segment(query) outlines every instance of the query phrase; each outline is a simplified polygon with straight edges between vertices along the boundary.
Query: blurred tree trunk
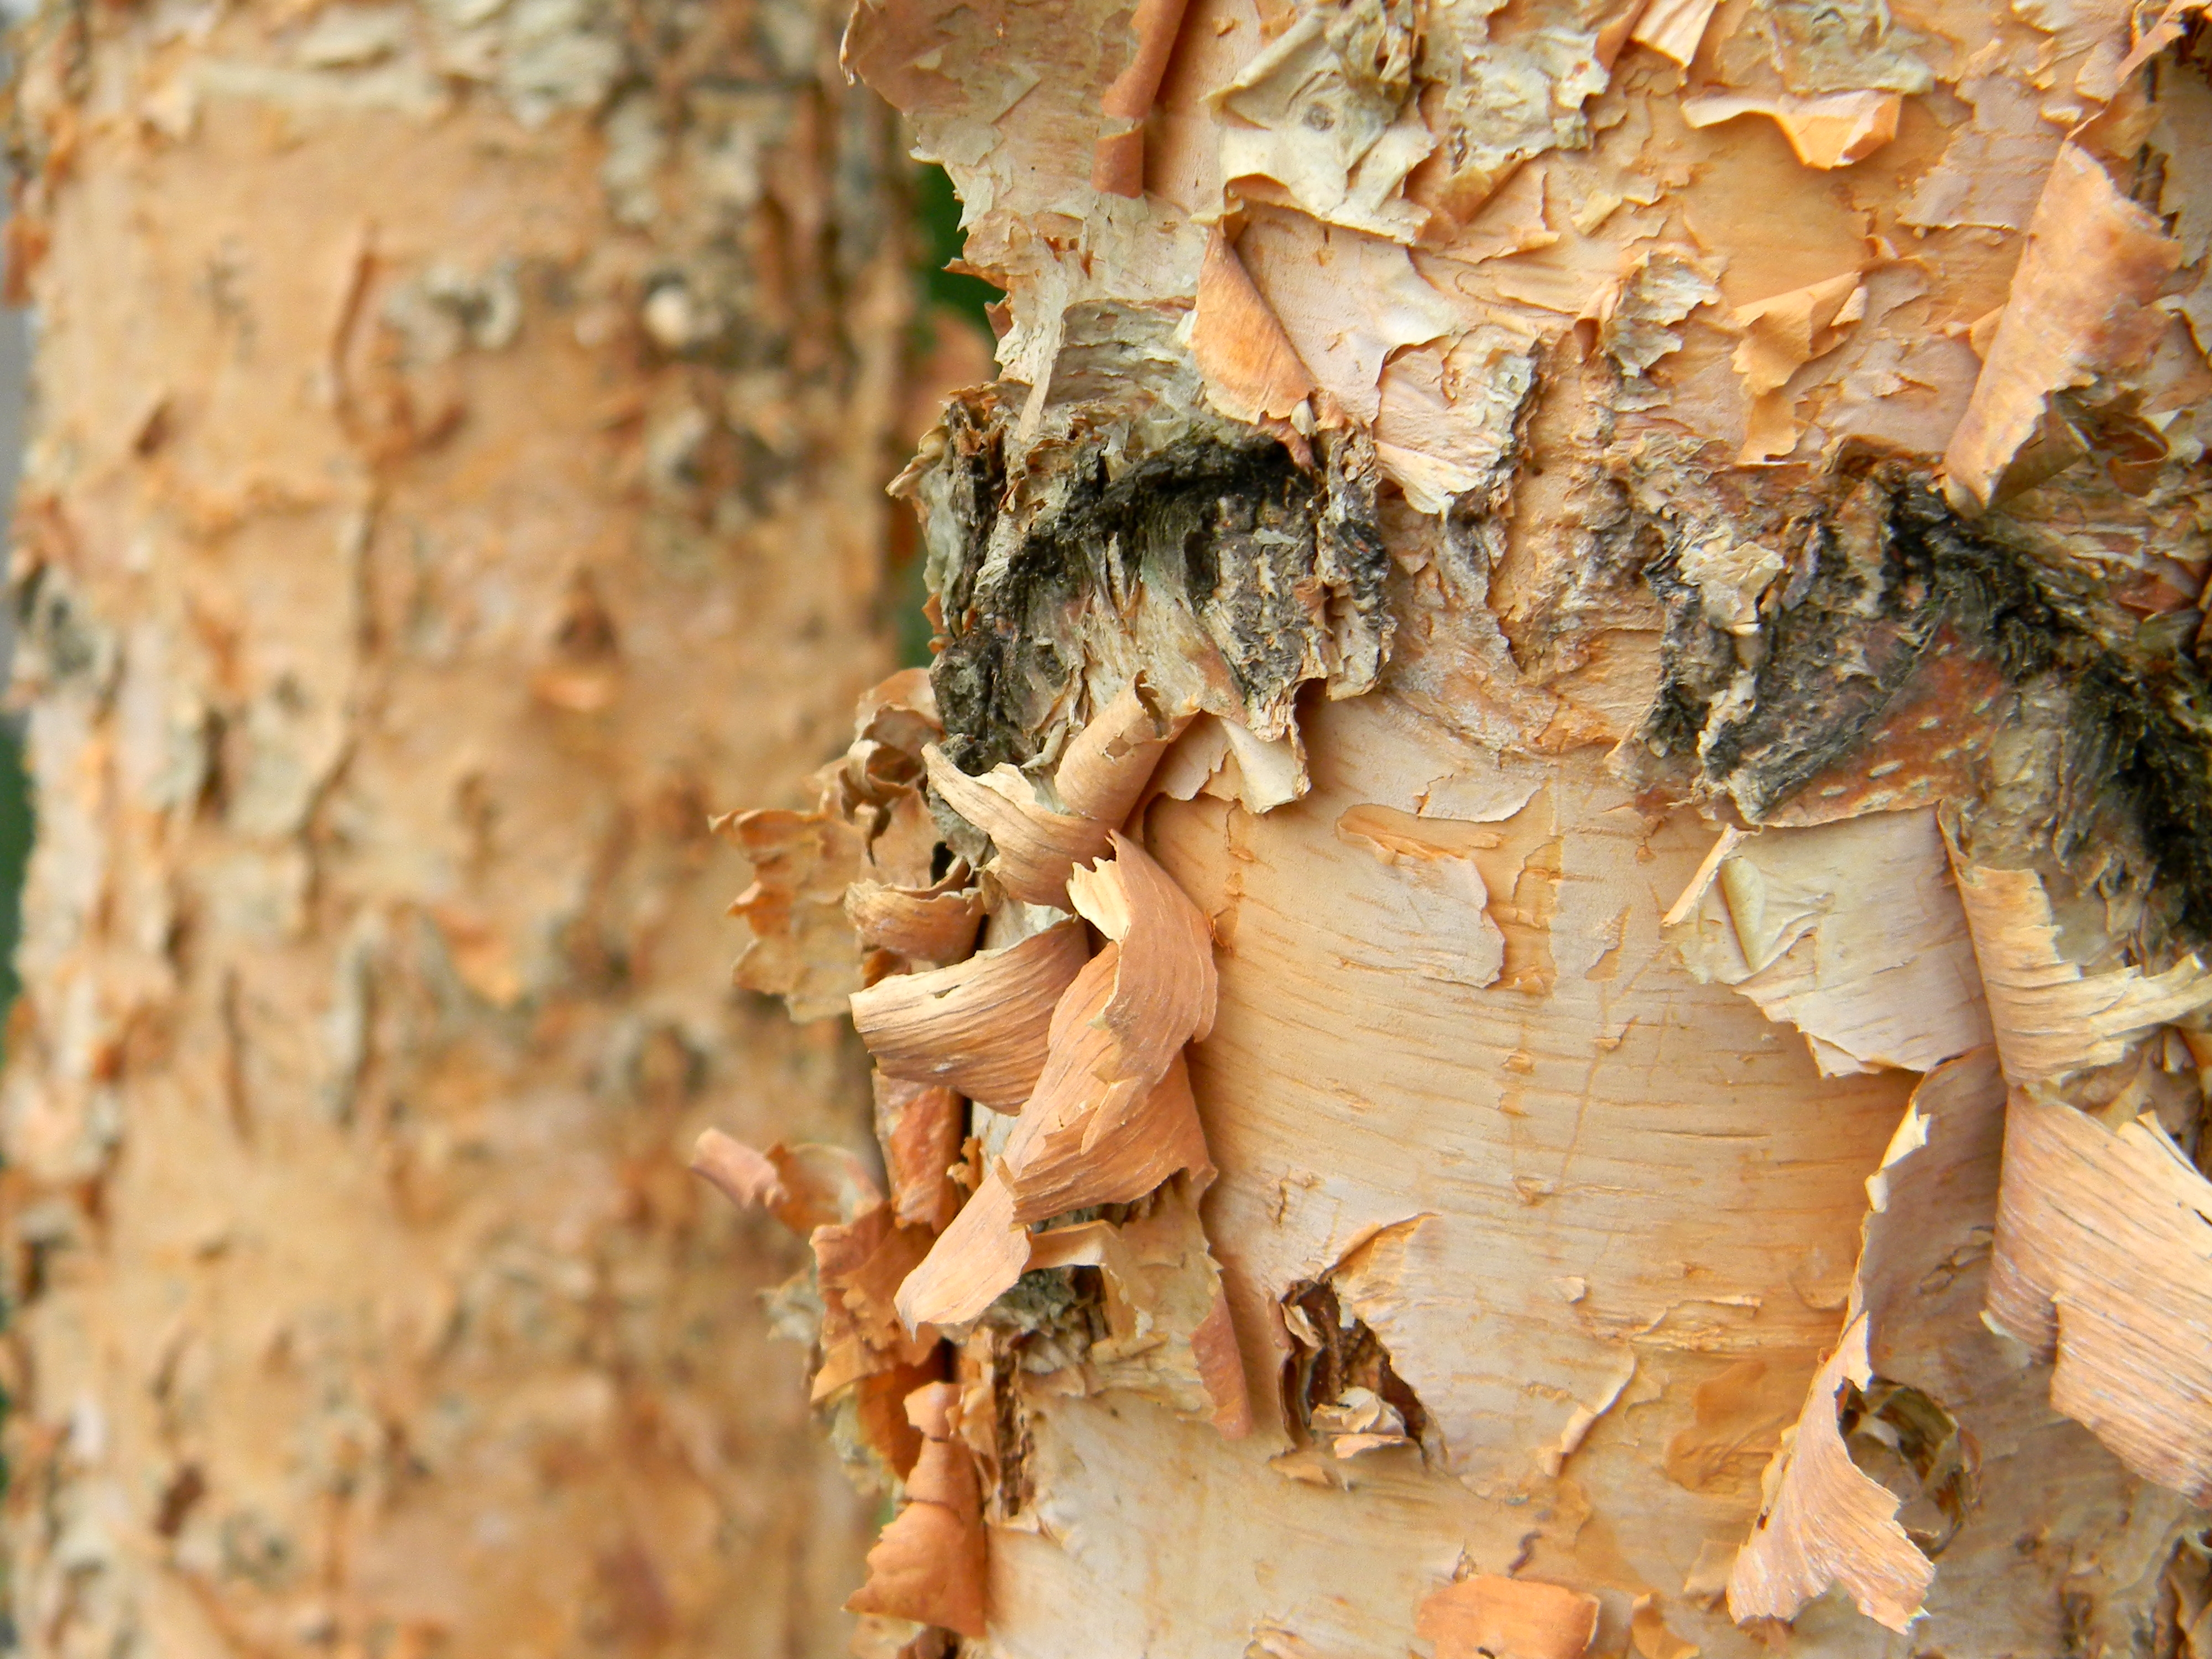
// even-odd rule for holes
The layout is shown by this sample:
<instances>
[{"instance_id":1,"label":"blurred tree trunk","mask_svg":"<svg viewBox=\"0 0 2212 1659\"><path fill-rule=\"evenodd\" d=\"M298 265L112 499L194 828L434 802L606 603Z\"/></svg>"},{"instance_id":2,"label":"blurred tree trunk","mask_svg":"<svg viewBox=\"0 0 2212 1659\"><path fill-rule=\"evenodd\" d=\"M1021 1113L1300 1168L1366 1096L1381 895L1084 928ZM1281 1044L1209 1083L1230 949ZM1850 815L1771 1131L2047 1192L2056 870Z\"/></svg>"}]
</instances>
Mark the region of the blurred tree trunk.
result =
<instances>
[{"instance_id":1,"label":"blurred tree trunk","mask_svg":"<svg viewBox=\"0 0 2212 1659\"><path fill-rule=\"evenodd\" d=\"M754 1296L793 1266L781 1236L705 1207L672 1154L702 1122L792 1121L851 1139L865 1092L843 1039L728 989L725 901L743 874L705 824L842 741L854 694L888 665L878 591L910 300L890 115L836 74L834 9L806 1L438 0L369 8L273 3L224 9L54 5L21 42L14 275L39 312L36 433L19 519L16 589L40 826L4 1103L9 1297L12 1608L35 1654L817 1655L843 1646L830 1606L855 1571L865 1507L803 1435L799 1353L766 1340Z\"/></svg>"}]
</instances>

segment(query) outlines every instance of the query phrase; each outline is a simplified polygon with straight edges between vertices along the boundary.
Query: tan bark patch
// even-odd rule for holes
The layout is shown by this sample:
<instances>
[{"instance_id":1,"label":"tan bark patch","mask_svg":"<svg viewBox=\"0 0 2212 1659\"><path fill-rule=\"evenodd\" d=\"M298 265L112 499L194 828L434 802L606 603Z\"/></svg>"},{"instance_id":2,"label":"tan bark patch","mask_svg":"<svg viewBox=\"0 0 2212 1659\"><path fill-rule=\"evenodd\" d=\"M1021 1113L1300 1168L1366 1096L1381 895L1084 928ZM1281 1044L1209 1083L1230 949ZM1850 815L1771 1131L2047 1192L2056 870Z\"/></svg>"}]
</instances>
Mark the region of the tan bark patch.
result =
<instances>
[{"instance_id":1,"label":"tan bark patch","mask_svg":"<svg viewBox=\"0 0 2212 1659\"><path fill-rule=\"evenodd\" d=\"M1499 1659L1581 1659L1595 1635L1599 1609L1597 1598L1554 1584L1483 1574L1443 1587L1422 1602L1417 1626L1419 1635L1436 1644L1437 1659L1474 1659L1486 1655Z\"/></svg>"}]
</instances>

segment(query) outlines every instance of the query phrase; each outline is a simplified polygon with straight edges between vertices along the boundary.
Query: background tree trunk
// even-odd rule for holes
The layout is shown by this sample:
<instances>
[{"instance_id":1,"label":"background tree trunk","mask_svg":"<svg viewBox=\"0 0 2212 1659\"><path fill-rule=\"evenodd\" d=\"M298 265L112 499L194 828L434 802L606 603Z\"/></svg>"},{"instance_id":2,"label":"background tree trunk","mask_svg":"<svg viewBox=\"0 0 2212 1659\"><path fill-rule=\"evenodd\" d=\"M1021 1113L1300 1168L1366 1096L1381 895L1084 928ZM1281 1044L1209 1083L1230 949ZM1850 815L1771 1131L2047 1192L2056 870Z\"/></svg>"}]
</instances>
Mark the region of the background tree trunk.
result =
<instances>
[{"instance_id":1,"label":"background tree trunk","mask_svg":"<svg viewBox=\"0 0 2212 1659\"><path fill-rule=\"evenodd\" d=\"M725 901L743 876L705 824L842 741L854 694L888 665L879 611L887 469L912 441L900 410L911 285L890 116L836 72L836 17L818 5L426 0L418 6L49 7L23 42L16 132L25 172L13 267L40 314L35 441L21 512L16 591L40 826L6 1092L13 1605L21 1641L37 1654L830 1654L843 1645L830 1606L856 1571L866 1507L805 1437L798 1352L768 1340L755 1296L793 1265L781 1235L705 1209L672 1154L703 1121L802 1121L828 1139L856 1133L858 1076L844 1038L788 1025L728 984Z\"/></svg>"},{"instance_id":2,"label":"background tree trunk","mask_svg":"<svg viewBox=\"0 0 2212 1659\"><path fill-rule=\"evenodd\" d=\"M883 1652L1105 1655L1575 1659L1581 1655L2202 1655L2210 1644L2203 1509L2212 1494L2212 1187L2199 1063L2211 1054L2212 713L2203 669L2212 91L2191 8L1619 3L860 1L846 48L961 187L972 264L1008 291L1000 384L957 398L913 469L939 629L929 690L900 681L812 820L848 860L853 1012L877 1060L890 1189L836 1210L795 1153L702 1149L722 1183L811 1224L824 1311L820 1389L902 1389L916 1439L880 1443L910 1477L857 1600ZM844 923L833 901L753 918L821 942ZM945 1152L967 1133L957 1217L936 1202Z\"/></svg>"}]
</instances>

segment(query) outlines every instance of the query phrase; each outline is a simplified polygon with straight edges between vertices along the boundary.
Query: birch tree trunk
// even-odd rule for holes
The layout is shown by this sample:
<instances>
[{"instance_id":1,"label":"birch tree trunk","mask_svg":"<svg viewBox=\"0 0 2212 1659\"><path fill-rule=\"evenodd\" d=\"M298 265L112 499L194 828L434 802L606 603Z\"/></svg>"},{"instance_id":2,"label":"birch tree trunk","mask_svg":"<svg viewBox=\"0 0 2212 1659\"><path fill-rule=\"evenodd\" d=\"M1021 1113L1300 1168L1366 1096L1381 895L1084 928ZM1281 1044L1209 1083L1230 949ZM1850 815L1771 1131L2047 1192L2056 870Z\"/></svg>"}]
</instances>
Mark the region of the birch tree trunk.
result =
<instances>
[{"instance_id":1,"label":"birch tree trunk","mask_svg":"<svg viewBox=\"0 0 2212 1659\"><path fill-rule=\"evenodd\" d=\"M912 469L939 632L929 681L893 681L823 791L802 883L789 823L739 820L784 908L753 907L760 951L838 965L877 1079L890 1187L871 1192L818 1152L704 1142L702 1170L811 1232L823 1312L817 1394L849 1401L905 1491L854 1602L878 1651L1042 1656L1816 1656L2203 1655L2212 1470L2212 1212L2200 1064L2212 1057L2205 616L2212 92L2194 6L1767 0L1062 0L1025 7L861 0L845 49L960 186L972 265L1008 290L999 383L957 398Z\"/></svg>"},{"instance_id":2,"label":"birch tree trunk","mask_svg":"<svg viewBox=\"0 0 2212 1659\"><path fill-rule=\"evenodd\" d=\"M910 296L890 113L836 71L836 19L804 1L599 7L556 0L424 0L421 5L52 6L22 41L15 134L25 169L12 265L40 316L36 437L21 512L16 588L40 823L6 1096L12 1608L21 1644L37 1655L813 1655L841 1650L844 1620L823 1615L858 1565L867 1510L804 1435L799 1355L762 1330L755 1294L793 1266L781 1234L704 1208L675 1155L704 1120L854 1128L848 1043L728 988L728 927L713 914L741 866L706 831L712 810L768 792L839 736L854 694L889 666L878 611L887 474L912 438L898 408Z\"/></svg>"}]
</instances>

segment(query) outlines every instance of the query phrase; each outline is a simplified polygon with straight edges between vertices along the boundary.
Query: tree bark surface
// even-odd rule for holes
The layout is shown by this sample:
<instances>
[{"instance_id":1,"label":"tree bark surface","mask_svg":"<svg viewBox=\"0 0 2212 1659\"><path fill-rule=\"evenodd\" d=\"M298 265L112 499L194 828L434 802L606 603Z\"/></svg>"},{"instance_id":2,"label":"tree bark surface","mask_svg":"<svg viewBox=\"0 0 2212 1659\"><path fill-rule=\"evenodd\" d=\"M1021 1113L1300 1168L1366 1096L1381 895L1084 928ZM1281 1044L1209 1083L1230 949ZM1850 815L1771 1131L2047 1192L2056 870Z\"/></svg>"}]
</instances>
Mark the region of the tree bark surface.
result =
<instances>
[{"instance_id":1,"label":"tree bark surface","mask_svg":"<svg viewBox=\"0 0 2212 1659\"><path fill-rule=\"evenodd\" d=\"M2212 1185L2204 1179L2212 711L2203 671L2212 95L2195 8L1810 5L1229 0L1014 7L860 0L844 49L961 188L970 264L1007 289L998 384L956 398L904 480L923 514L937 640L928 686L901 681L823 793L812 834L842 848L848 900L753 915L764 944L842 969L877 1081L890 1188L813 1235L824 1313L818 1390L903 1389L915 1438L877 1437L908 1485L856 1601L884 1654L1504 1656L2201 1654L2209 1638L2203 1504L2212 1492ZM791 1207L796 1155L724 1152L724 1185ZM920 1206L955 1145L957 1212Z\"/></svg>"},{"instance_id":2,"label":"tree bark surface","mask_svg":"<svg viewBox=\"0 0 2212 1659\"><path fill-rule=\"evenodd\" d=\"M890 117L836 71L836 18L806 3L610 5L492 3L48 8L23 40L16 133L26 170L12 269L39 313L36 440L20 510L16 591L40 826L5 1092L12 1609L34 1654L831 1654L848 1622L826 1612L857 1571L866 1506L805 1438L799 1355L763 1329L756 1295L794 1265L779 1231L704 1206L677 1154L704 1120L857 1133L850 1042L729 988L726 901L744 870L707 826L841 739L854 694L889 665L879 612L887 471L910 439L900 405L910 290Z\"/></svg>"}]
</instances>

